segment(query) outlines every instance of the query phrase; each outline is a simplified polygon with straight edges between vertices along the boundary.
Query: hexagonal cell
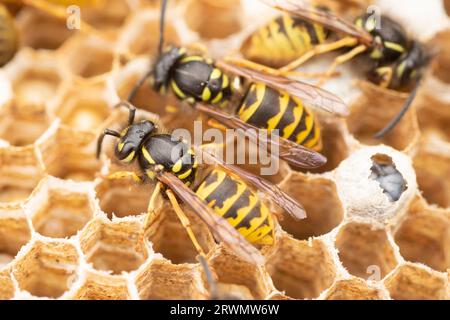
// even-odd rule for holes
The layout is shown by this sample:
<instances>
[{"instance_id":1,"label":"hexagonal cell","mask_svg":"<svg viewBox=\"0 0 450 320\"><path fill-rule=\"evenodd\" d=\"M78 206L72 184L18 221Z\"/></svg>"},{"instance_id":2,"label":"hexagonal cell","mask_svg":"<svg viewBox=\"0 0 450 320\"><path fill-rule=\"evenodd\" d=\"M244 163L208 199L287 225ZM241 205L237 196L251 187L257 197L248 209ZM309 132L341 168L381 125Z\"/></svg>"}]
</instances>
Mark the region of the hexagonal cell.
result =
<instances>
[{"instance_id":1,"label":"hexagonal cell","mask_svg":"<svg viewBox=\"0 0 450 320\"><path fill-rule=\"evenodd\" d=\"M380 280L395 267L397 263L392 246L384 229L377 229L369 224L353 222L344 225L340 230L336 238L336 247L339 252L339 258L346 269L352 274L365 279Z\"/></svg>"},{"instance_id":2,"label":"hexagonal cell","mask_svg":"<svg viewBox=\"0 0 450 320\"><path fill-rule=\"evenodd\" d=\"M429 300L446 299L446 280L444 275L432 272L420 266L412 264L407 264L400 266L383 281L390 294L391 298L399 300Z\"/></svg>"},{"instance_id":3,"label":"hexagonal cell","mask_svg":"<svg viewBox=\"0 0 450 320\"><path fill-rule=\"evenodd\" d=\"M131 8L129 2L125 0L108 0L108 10L105 10L104 5L99 3L95 4L88 4L82 8L83 15L83 19L88 23L98 29L105 30L113 30L118 28L122 26L125 20L130 13Z\"/></svg>"},{"instance_id":4,"label":"hexagonal cell","mask_svg":"<svg viewBox=\"0 0 450 320\"><path fill-rule=\"evenodd\" d=\"M410 261L423 263L439 271L446 271L450 266L450 212L427 206L424 200L418 198L410 207L407 215L396 228L394 236L395 240L399 247L402 257Z\"/></svg>"},{"instance_id":5,"label":"hexagonal cell","mask_svg":"<svg viewBox=\"0 0 450 320\"><path fill-rule=\"evenodd\" d=\"M165 260L155 259L143 270L136 276L135 282L141 299L155 300L174 299L205 299L206 295L205 289L201 284L200 266L197 264L180 264L174 265Z\"/></svg>"},{"instance_id":6,"label":"hexagonal cell","mask_svg":"<svg viewBox=\"0 0 450 320\"><path fill-rule=\"evenodd\" d=\"M31 232L25 213L19 204L8 205L0 204L0 269L14 259L21 247L29 241L31 237Z\"/></svg>"},{"instance_id":7,"label":"hexagonal cell","mask_svg":"<svg viewBox=\"0 0 450 320\"><path fill-rule=\"evenodd\" d=\"M78 256L76 248L73 245L66 242L48 242L36 241L28 249L18 260L13 271L14 276L18 283L20 289L27 291L34 296L41 297L57 298L61 296L68 290L75 280L78 266Z\"/></svg>"},{"instance_id":8,"label":"hexagonal cell","mask_svg":"<svg viewBox=\"0 0 450 320\"><path fill-rule=\"evenodd\" d=\"M57 49L68 38L77 31L67 29L65 20L56 18L45 13L45 12L30 7L22 8L22 9L16 18L17 24L19 31L22 46L31 47L37 49Z\"/></svg>"},{"instance_id":9,"label":"hexagonal cell","mask_svg":"<svg viewBox=\"0 0 450 320\"><path fill-rule=\"evenodd\" d=\"M106 94L107 94L105 84L104 82L94 84L74 83L66 87L58 102L56 103L53 111L55 115L61 118L62 123L79 131L97 130L107 118L111 111L105 98Z\"/></svg>"},{"instance_id":10,"label":"hexagonal cell","mask_svg":"<svg viewBox=\"0 0 450 320\"><path fill-rule=\"evenodd\" d=\"M209 264L218 277L217 281L224 284L234 285L236 290L243 293L247 290L250 291L252 299L265 299L269 294L272 288L268 284L268 275L253 265L237 257L222 245L210 255Z\"/></svg>"},{"instance_id":11,"label":"hexagonal cell","mask_svg":"<svg viewBox=\"0 0 450 320\"><path fill-rule=\"evenodd\" d=\"M199 33L201 37L208 39L215 38L224 38L232 34L239 32L242 26L239 12L243 9L240 6L240 0L218 0L214 1L210 0L195 0L188 2L184 13L184 17L189 28Z\"/></svg>"},{"instance_id":12,"label":"hexagonal cell","mask_svg":"<svg viewBox=\"0 0 450 320\"><path fill-rule=\"evenodd\" d=\"M111 71L113 64L113 48L111 43L99 37L89 36L78 34L75 36L70 38L59 51L60 56L70 72L82 78L90 78L102 75Z\"/></svg>"},{"instance_id":13,"label":"hexagonal cell","mask_svg":"<svg viewBox=\"0 0 450 320\"><path fill-rule=\"evenodd\" d=\"M343 280L336 281L328 291L324 299L331 300L379 300L385 298L383 294L377 289L369 286L366 282L360 279L356 278L351 279Z\"/></svg>"},{"instance_id":14,"label":"hexagonal cell","mask_svg":"<svg viewBox=\"0 0 450 320\"><path fill-rule=\"evenodd\" d=\"M322 291L331 286L335 278L336 270L331 256L325 244L320 240L305 241L301 241L284 236L280 239L276 249L273 254L267 257L267 262L266 267L271 277L276 288L281 291L285 291L288 296L296 299L315 298L319 296Z\"/></svg>"},{"instance_id":15,"label":"hexagonal cell","mask_svg":"<svg viewBox=\"0 0 450 320\"><path fill-rule=\"evenodd\" d=\"M346 136L348 133L343 119L336 119L328 117L326 118L320 118L322 141L323 146L320 152L322 154L327 158L327 163L319 168L311 170L307 170L313 173L321 173L333 170L348 156L350 151L348 142L346 140Z\"/></svg>"},{"instance_id":16,"label":"hexagonal cell","mask_svg":"<svg viewBox=\"0 0 450 320\"><path fill-rule=\"evenodd\" d=\"M140 10L139 12L135 12L121 31L118 41L118 47L133 55L142 55L151 56L155 54L157 50L159 39L159 20L160 14L159 10ZM179 44L180 42L178 34L171 20L170 19L170 14L165 22L164 36L166 44Z\"/></svg>"},{"instance_id":17,"label":"hexagonal cell","mask_svg":"<svg viewBox=\"0 0 450 320\"><path fill-rule=\"evenodd\" d=\"M0 272L0 300L6 300L11 299L14 297L15 291L14 285L10 275L9 270L5 270L7 271Z\"/></svg>"},{"instance_id":18,"label":"hexagonal cell","mask_svg":"<svg viewBox=\"0 0 450 320\"><path fill-rule=\"evenodd\" d=\"M91 193L90 185L83 183L79 183L61 180L54 178L49 178L44 181L40 185L33 197L27 202L26 206L31 215L33 227L39 233L47 237L60 238L70 237L76 234L93 216L94 205L93 200L85 190L89 188Z\"/></svg>"},{"instance_id":19,"label":"hexagonal cell","mask_svg":"<svg viewBox=\"0 0 450 320\"><path fill-rule=\"evenodd\" d=\"M450 77L448 71L450 68L450 58L449 60L450 52L450 48L449 44L450 36L450 31L448 29L440 31L436 34L430 42L431 47L438 47L439 49L435 56L431 65L432 70L433 74L442 81L446 83L450 83ZM450 3L448 0L444 0L444 2L447 13L450 11Z\"/></svg>"},{"instance_id":20,"label":"hexagonal cell","mask_svg":"<svg viewBox=\"0 0 450 320\"><path fill-rule=\"evenodd\" d=\"M39 165L39 161L33 146L29 146L16 148L14 147L4 148L0 148L0 202L17 202L25 200L28 197L39 182L43 175L42 171Z\"/></svg>"},{"instance_id":21,"label":"hexagonal cell","mask_svg":"<svg viewBox=\"0 0 450 320\"><path fill-rule=\"evenodd\" d=\"M94 180L96 173L100 170L101 162L96 158L94 144L97 138L96 135L90 132L84 132L61 125L51 137L38 145L47 173L53 176L63 179L70 179L76 181L90 181Z\"/></svg>"},{"instance_id":22,"label":"hexagonal cell","mask_svg":"<svg viewBox=\"0 0 450 320\"><path fill-rule=\"evenodd\" d=\"M36 109L34 108L19 109L15 105L11 105L4 108L0 111L0 139L6 140L10 144L14 146L25 146L33 143L47 130L50 125L50 122L46 113L45 110L40 107Z\"/></svg>"},{"instance_id":23,"label":"hexagonal cell","mask_svg":"<svg viewBox=\"0 0 450 320\"><path fill-rule=\"evenodd\" d=\"M418 186L428 203L438 205L444 208L446 207L450 207L450 181L446 177L450 177L450 147L445 144L436 143L430 140L426 140L421 143L421 146L413 158L413 165L417 175Z\"/></svg>"},{"instance_id":24,"label":"hexagonal cell","mask_svg":"<svg viewBox=\"0 0 450 320\"><path fill-rule=\"evenodd\" d=\"M125 179L102 179L96 186L96 194L99 200L101 209L111 218L113 214L118 217L123 217L133 215L139 215L147 212L147 209L149 201L154 185L150 184L141 184L137 183L131 179L123 178Z\"/></svg>"},{"instance_id":25,"label":"hexagonal cell","mask_svg":"<svg viewBox=\"0 0 450 320\"><path fill-rule=\"evenodd\" d=\"M307 213L307 217L299 221L295 220L288 215L284 215L282 220L280 220L280 224L285 231L291 234L298 239L306 239L312 236L318 236L327 233L337 226L343 220L343 208L338 196L334 182L328 179L320 178L311 178L303 174L294 172L285 180L279 185L283 190L292 196L303 205Z\"/></svg>"},{"instance_id":26,"label":"hexagonal cell","mask_svg":"<svg viewBox=\"0 0 450 320\"><path fill-rule=\"evenodd\" d=\"M362 94L351 107L351 113L347 119L349 131L360 141L366 144L373 145L381 143L389 145L398 150L404 150L410 147L417 142L419 135L417 120L414 108L410 108L398 125L381 139L376 139L372 136L387 125L395 116L401 108L407 98L407 94L385 89L370 83L362 81L358 81L358 87L362 90Z\"/></svg>"},{"instance_id":27,"label":"hexagonal cell","mask_svg":"<svg viewBox=\"0 0 450 320\"><path fill-rule=\"evenodd\" d=\"M86 278L84 282L81 286L76 292L72 298L74 299L87 300L125 300L130 299L130 295L128 291L127 283L126 279L121 276L114 276L101 274L92 272L87 272Z\"/></svg>"},{"instance_id":28,"label":"hexagonal cell","mask_svg":"<svg viewBox=\"0 0 450 320\"><path fill-rule=\"evenodd\" d=\"M55 61L55 57L53 53L46 51L35 51L28 49L23 49L17 54L13 63L8 65L7 72L11 81L14 94L14 103L19 110L25 110L28 108L32 110L40 110L42 113L46 103L54 97L63 77Z\"/></svg>"},{"instance_id":29,"label":"hexagonal cell","mask_svg":"<svg viewBox=\"0 0 450 320\"><path fill-rule=\"evenodd\" d=\"M154 251L160 253L174 264L189 263L197 263L196 257L198 254L189 237L185 229L182 225L172 208L170 203L166 199L159 209L156 209L154 219L150 221L151 226L147 232L150 241L152 242ZM197 239L205 252L208 252L214 245L214 240L206 225L202 222L198 216L188 209L186 205L182 205L183 210L190 221L192 229Z\"/></svg>"},{"instance_id":30,"label":"hexagonal cell","mask_svg":"<svg viewBox=\"0 0 450 320\"><path fill-rule=\"evenodd\" d=\"M114 274L119 274L122 272L129 272L135 270L147 259L148 255L143 239L143 231L141 225L138 221L120 220L120 219L110 222L106 218L102 219L99 218L90 222L83 230L80 236L80 240L81 248L86 257L87 262L92 264L95 269L99 270L110 271Z\"/></svg>"}]
</instances>

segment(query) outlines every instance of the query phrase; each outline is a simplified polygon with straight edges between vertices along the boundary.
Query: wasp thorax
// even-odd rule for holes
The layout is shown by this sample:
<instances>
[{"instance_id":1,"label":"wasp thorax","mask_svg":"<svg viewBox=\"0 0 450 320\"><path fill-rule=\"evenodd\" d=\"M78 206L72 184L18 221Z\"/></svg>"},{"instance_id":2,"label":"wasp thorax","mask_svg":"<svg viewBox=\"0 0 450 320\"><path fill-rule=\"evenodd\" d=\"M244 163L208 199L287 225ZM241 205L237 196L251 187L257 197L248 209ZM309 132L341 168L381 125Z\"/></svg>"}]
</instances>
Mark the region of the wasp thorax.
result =
<instances>
[{"instance_id":1,"label":"wasp thorax","mask_svg":"<svg viewBox=\"0 0 450 320\"><path fill-rule=\"evenodd\" d=\"M124 162L129 162L133 160L139 148L147 136L148 137L156 128L154 123L145 119L144 121L132 125L126 128L121 132L120 136L120 140L116 147L115 152L117 158Z\"/></svg>"}]
</instances>

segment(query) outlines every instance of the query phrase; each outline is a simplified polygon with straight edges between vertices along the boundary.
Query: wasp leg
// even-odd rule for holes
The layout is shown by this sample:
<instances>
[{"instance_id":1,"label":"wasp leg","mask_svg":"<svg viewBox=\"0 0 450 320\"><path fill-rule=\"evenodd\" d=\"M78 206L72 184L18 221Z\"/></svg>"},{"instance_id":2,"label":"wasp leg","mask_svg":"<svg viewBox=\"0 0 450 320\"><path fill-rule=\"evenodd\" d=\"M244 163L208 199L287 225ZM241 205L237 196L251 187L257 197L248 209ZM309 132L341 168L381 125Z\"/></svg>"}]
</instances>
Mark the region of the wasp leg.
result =
<instances>
[{"instance_id":1,"label":"wasp leg","mask_svg":"<svg viewBox=\"0 0 450 320\"><path fill-rule=\"evenodd\" d=\"M152 75L153 71L153 69L150 69L136 82L129 94L127 98L127 101L132 102L132 101L135 97L136 96L138 91L149 77Z\"/></svg>"},{"instance_id":2,"label":"wasp leg","mask_svg":"<svg viewBox=\"0 0 450 320\"><path fill-rule=\"evenodd\" d=\"M148 205L146 219L145 217L144 224L144 230L147 230L150 225L151 218L153 217L155 205L156 205L156 200L160 193L162 188L162 183L158 181L152 194Z\"/></svg>"},{"instance_id":3,"label":"wasp leg","mask_svg":"<svg viewBox=\"0 0 450 320\"><path fill-rule=\"evenodd\" d=\"M344 54L337 57L336 58L325 74L325 76L321 78L317 85L319 86L326 82L331 75L335 72L335 70L339 65L344 63L352 59L359 54L363 53L367 50L367 46L365 45L359 45L353 49L349 52Z\"/></svg>"},{"instance_id":4,"label":"wasp leg","mask_svg":"<svg viewBox=\"0 0 450 320\"><path fill-rule=\"evenodd\" d=\"M119 102L113 107L116 108L125 107L129 112L128 125L131 126L134 122L136 111L136 107L133 106L130 102L123 100Z\"/></svg>"},{"instance_id":5,"label":"wasp leg","mask_svg":"<svg viewBox=\"0 0 450 320\"><path fill-rule=\"evenodd\" d=\"M216 283L213 277L210 269L206 261L206 255L203 250L196 237L191 227L190 221L181 208L173 192L169 189L165 191L171 203L174 210L183 226L187 232L190 239L193 244L199 255L198 259L204 269L207 279L209 286L211 297L216 297L217 295Z\"/></svg>"},{"instance_id":6,"label":"wasp leg","mask_svg":"<svg viewBox=\"0 0 450 320\"><path fill-rule=\"evenodd\" d=\"M66 9L67 8L60 5L56 5L52 4L47 1L43 0L22 0L23 3L30 6L45 12L53 16L62 20L67 20L68 16ZM92 34L101 37L105 37L100 34L100 31L89 24L82 20L80 20L80 31L88 34Z\"/></svg>"},{"instance_id":7,"label":"wasp leg","mask_svg":"<svg viewBox=\"0 0 450 320\"><path fill-rule=\"evenodd\" d=\"M117 179L131 178L135 181L139 183L141 183L144 181L142 177L138 176L135 172L127 171L117 171L107 176L107 179L112 179L110 180Z\"/></svg>"},{"instance_id":8,"label":"wasp leg","mask_svg":"<svg viewBox=\"0 0 450 320\"><path fill-rule=\"evenodd\" d=\"M229 57L226 57L224 60L243 67L250 69L256 70L263 73L276 76L295 76L307 78L319 78L325 76L325 72L298 72L300 71L292 72L285 72L280 69L276 69L251 61L245 59Z\"/></svg>"},{"instance_id":9,"label":"wasp leg","mask_svg":"<svg viewBox=\"0 0 450 320\"><path fill-rule=\"evenodd\" d=\"M316 46L309 51L304 54L300 57L283 67L279 69L281 73L287 74L291 71L296 69L314 56L333 51L345 47L352 47L358 45L358 40L353 37L346 37L331 43L327 43Z\"/></svg>"}]
</instances>

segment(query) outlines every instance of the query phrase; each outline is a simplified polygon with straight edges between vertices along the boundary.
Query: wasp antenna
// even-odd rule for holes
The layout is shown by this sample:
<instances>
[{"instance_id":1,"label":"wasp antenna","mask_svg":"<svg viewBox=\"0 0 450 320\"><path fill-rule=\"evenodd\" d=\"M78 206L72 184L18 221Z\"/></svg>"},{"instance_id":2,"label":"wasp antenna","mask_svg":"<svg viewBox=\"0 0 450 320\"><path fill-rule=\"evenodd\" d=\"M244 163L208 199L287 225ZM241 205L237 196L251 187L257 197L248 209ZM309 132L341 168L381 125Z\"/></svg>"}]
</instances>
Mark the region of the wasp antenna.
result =
<instances>
[{"instance_id":1,"label":"wasp antenna","mask_svg":"<svg viewBox=\"0 0 450 320\"><path fill-rule=\"evenodd\" d=\"M161 4L160 23L160 35L158 47L158 54L159 56L162 52L164 43L164 38L165 20L165 16L168 0L162 0Z\"/></svg>"},{"instance_id":2,"label":"wasp antenna","mask_svg":"<svg viewBox=\"0 0 450 320\"><path fill-rule=\"evenodd\" d=\"M104 131L99 137L97 142L96 157L99 158L100 156L101 151L104 138L107 135L109 135L120 138L120 133L116 131L109 129L105 129Z\"/></svg>"},{"instance_id":3,"label":"wasp antenna","mask_svg":"<svg viewBox=\"0 0 450 320\"><path fill-rule=\"evenodd\" d=\"M136 110L136 107L131 104L130 102L123 100L122 100L113 107L115 108L124 107L128 109L129 110L129 114L128 125L132 125L134 122Z\"/></svg>"},{"instance_id":4,"label":"wasp antenna","mask_svg":"<svg viewBox=\"0 0 450 320\"><path fill-rule=\"evenodd\" d=\"M417 93L421 80L422 79L419 79L415 87L411 92L408 98L403 106L396 116L382 129L373 136L377 139L381 139L382 138L393 129L395 128L409 109Z\"/></svg>"}]
</instances>

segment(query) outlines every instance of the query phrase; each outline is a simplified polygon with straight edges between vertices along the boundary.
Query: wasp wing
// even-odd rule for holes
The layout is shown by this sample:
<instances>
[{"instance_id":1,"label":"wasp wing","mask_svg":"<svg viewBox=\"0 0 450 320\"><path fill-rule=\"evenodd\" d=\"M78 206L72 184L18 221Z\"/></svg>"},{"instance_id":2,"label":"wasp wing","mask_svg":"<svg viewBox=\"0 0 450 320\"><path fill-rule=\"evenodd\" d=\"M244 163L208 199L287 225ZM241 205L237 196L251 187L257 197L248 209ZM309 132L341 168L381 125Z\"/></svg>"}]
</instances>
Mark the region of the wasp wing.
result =
<instances>
[{"instance_id":1,"label":"wasp wing","mask_svg":"<svg viewBox=\"0 0 450 320\"><path fill-rule=\"evenodd\" d=\"M313 85L281 76L266 73L262 70L258 70L240 65L239 62L230 60L228 61L220 60L216 62L216 66L228 72L245 78L255 82L263 83L275 89L286 91L290 94L299 98L307 105L324 110L328 112L343 116L348 115L348 107L344 101L334 94L330 92Z\"/></svg>"},{"instance_id":2,"label":"wasp wing","mask_svg":"<svg viewBox=\"0 0 450 320\"><path fill-rule=\"evenodd\" d=\"M271 200L286 211L290 216L297 220L306 218L306 213L302 205L297 202L297 201L287 194L274 184L260 177L238 167L234 165L228 164L202 149L197 147L197 152L202 152L202 155L220 166L225 170L240 177L270 197Z\"/></svg>"},{"instance_id":3,"label":"wasp wing","mask_svg":"<svg viewBox=\"0 0 450 320\"><path fill-rule=\"evenodd\" d=\"M260 252L254 247L235 229L223 218L216 214L213 210L179 179L169 172L162 172L158 174L158 180L166 185L177 194L184 203L192 208L193 210L211 230L217 240L221 241L234 252L247 261L254 264L259 265L264 264L264 259Z\"/></svg>"},{"instance_id":4,"label":"wasp wing","mask_svg":"<svg viewBox=\"0 0 450 320\"><path fill-rule=\"evenodd\" d=\"M329 12L315 8L309 3L303 0L260 0L270 6L294 16L301 18L313 23L318 23L326 28L337 32L341 32L356 38L361 42L369 46L372 44L373 38L371 34L365 30Z\"/></svg>"},{"instance_id":5,"label":"wasp wing","mask_svg":"<svg viewBox=\"0 0 450 320\"><path fill-rule=\"evenodd\" d=\"M197 110L215 119L230 128L243 130L245 135L254 142L262 144L269 150L270 149L272 155L278 156L295 167L309 169L319 167L326 163L327 159L319 153L279 136L274 139L264 141L259 135L260 129L250 124L243 121L236 116L224 112L203 104L197 103L196 106ZM278 150L278 155L273 152L272 147L276 147Z\"/></svg>"}]
</instances>

